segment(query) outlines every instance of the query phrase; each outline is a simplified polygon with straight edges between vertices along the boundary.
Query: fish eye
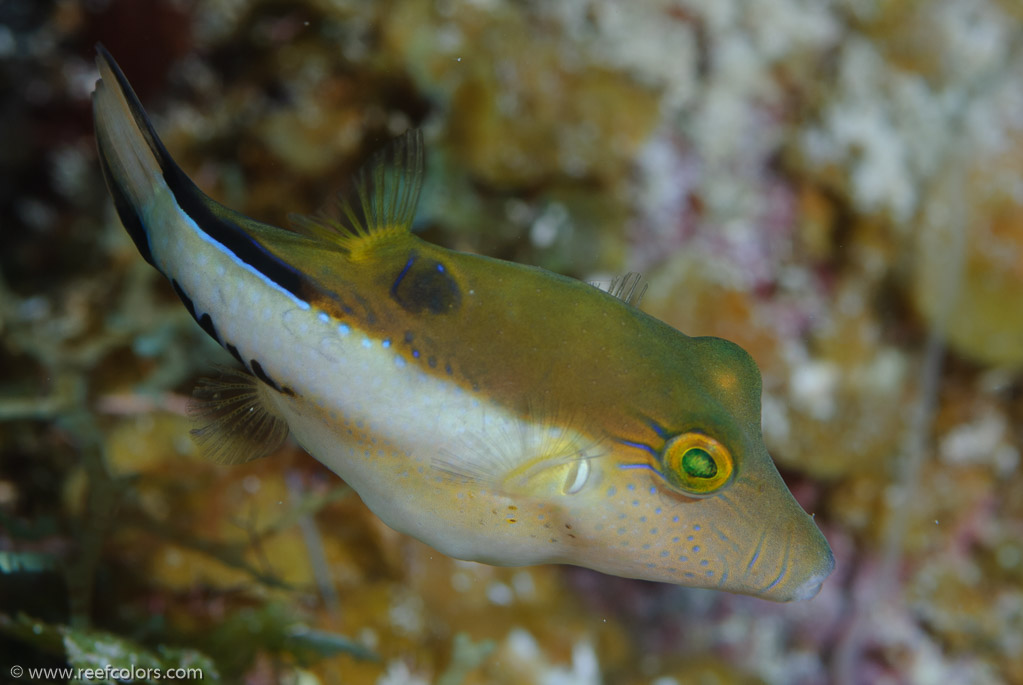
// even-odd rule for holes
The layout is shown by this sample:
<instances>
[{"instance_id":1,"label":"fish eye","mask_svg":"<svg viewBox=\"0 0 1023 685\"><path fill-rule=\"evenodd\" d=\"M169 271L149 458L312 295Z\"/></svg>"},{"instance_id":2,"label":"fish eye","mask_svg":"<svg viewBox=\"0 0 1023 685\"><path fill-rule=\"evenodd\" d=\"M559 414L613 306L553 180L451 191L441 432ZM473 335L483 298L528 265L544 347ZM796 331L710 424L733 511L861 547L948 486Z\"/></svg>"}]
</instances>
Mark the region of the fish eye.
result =
<instances>
[{"instance_id":1,"label":"fish eye","mask_svg":"<svg viewBox=\"0 0 1023 685\"><path fill-rule=\"evenodd\" d=\"M674 437L667 442L661 454L662 466L662 474L669 484L689 495L702 496L714 493L729 482L734 472L734 463L730 452L718 441L703 433L689 432Z\"/></svg>"}]
</instances>

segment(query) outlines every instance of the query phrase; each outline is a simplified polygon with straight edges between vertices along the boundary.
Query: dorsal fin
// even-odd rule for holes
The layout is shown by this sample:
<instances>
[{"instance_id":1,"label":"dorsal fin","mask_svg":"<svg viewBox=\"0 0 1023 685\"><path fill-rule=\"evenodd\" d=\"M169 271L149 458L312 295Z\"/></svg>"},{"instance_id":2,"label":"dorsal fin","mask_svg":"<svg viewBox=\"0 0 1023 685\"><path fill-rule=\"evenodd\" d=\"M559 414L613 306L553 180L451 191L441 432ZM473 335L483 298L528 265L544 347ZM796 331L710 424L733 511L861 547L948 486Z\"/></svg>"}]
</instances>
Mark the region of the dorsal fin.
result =
<instances>
[{"instance_id":1,"label":"dorsal fin","mask_svg":"<svg viewBox=\"0 0 1023 685\"><path fill-rule=\"evenodd\" d=\"M648 288L648 284L638 272L630 272L622 276L614 277L605 289L599 281L591 284L630 305L638 308L640 303Z\"/></svg>"},{"instance_id":2,"label":"dorsal fin","mask_svg":"<svg viewBox=\"0 0 1023 685\"><path fill-rule=\"evenodd\" d=\"M419 129L411 129L373 155L367 164L355 175L351 188L346 192L339 195L339 217L290 215L289 219L296 231L317 239L338 244L349 253L350 257L357 259L371 247L394 237L410 233L423 181L424 160L422 134Z\"/></svg>"},{"instance_id":3,"label":"dorsal fin","mask_svg":"<svg viewBox=\"0 0 1023 685\"><path fill-rule=\"evenodd\" d=\"M240 464L267 456L277 450L288 435L288 426L284 419L272 411L263 394L265 389L256 378L244 371L228 367L218 367L219 378L201 378L196 388L189 413L201 425L190 431L204 457L221 464Z\"/></svg>"}]
</instances>

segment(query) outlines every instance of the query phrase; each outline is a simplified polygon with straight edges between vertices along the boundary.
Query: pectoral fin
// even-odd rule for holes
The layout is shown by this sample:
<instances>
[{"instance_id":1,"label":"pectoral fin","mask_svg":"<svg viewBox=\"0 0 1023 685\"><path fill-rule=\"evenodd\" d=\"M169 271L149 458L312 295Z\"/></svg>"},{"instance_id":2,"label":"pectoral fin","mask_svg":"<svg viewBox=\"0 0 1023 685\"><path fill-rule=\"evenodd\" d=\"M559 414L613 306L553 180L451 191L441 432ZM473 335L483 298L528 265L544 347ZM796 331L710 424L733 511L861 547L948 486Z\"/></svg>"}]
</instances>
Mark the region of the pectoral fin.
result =
<instances>
[{"instance_id":1,"label":"pectoral fin","mask_svg":"<svg viewBox=\"0 0 1023 685\"><path fill-rule=\"evenodd\" d=\"M495 419L485 420L486 428L466 435L461 444L455 445L433 464L435 468L450 478L458 481L476 483L493 491L509 495L546 496L577 493L586 483L591 471L591 460L603 456L600 442L586 437L574 430L570 421L558 422L554 412L542 411L535 402L529 414L533 422Z\"/></svg>"}]
</instances>

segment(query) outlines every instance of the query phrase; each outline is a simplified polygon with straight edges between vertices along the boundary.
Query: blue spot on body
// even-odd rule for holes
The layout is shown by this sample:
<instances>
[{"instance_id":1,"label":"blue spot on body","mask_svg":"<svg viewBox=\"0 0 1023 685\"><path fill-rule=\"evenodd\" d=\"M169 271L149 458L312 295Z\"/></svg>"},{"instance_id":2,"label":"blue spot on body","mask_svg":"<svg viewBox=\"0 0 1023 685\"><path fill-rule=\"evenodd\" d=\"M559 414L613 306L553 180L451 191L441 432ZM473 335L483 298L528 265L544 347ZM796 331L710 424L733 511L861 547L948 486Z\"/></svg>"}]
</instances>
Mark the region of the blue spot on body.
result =
<instances>
[{"instance_id":1,"label":"blue spot on body","mask_svg":"<svg viewBox=\"0 0 1023 685\"><path fill-rule=\"evenodd\" d=\"M658 515L659 515L662 513L662 509L659 507L657 507L654 513Z\"/></svg>"},{"instance_id":2,"label":"blue spot on body","mask_svg":"<svg viewBox=\"0 0 1023 685\"><path fill-rule=\"evenodd\" d=\"M695 553L697 553L700 551L700 547L697 545L696 545L692 547L692 551Z\"/></svg>"},{"instance_id":3,"label":"blue spot on body","mask_svg":"<svg viewBox=\"0 0 1023 685\"><path fill-rule=\"evenodd\" d=\"M626 533L626 528L624 527L620 527L619 529L618 527L617 533L620 535L622 535Z\"/></svg>"},{"instance_id":4,"label":"blue spot on body","mask_svg":"<svg viewBox=\"0 0 1023 685\"><path fill-rule=\"evenodd\" d=\"M343 323L338 326L338 331L342 336L346 336L350 334L351 330L350 326Z\"/></svg>"},{"instance_id":5,"label":"blue spot on body","mask_svg":"<svg viewBox=\"0 0 1023 685\"><path fill-rule=\"evenodd\" d=\"M679 520L679 516L675 515L677 516L673 516L672 521L674 523L678 523L680 519Z\"/></svg>"},{"instance_id":6,"label":"blue spot on body","mask_svg":"<svg viewBox=\"0 0 1023 685\"><path fill-rule=\"evenodd\" d=\"M656 494L657 490L655 486L651 486L649 490L650 494Z\"/></svg>"},{"instance_id":7,"label":"blue spot on body","mask_svg":"<svg viewBox=\"0 0 1023 685\"><path fill-rule=\"evenodd\" d=\"M698 524L697 524L693 526L693 530L698 532L699 531L701 530L701 526Z\"/></svg>"},{"instance_id":8,"label":"blue spot on body","mask_svg":"<svg viewBox=\"0 0 1023 685\"><path fill-rule=\"evenodd\" d=\"M681 539L677 536L672 538L672 542L674 543L678 543L680 540Z\"/></svg>"},{"instance_id":9,"label":"blue spot on body","mask_svg":"<svg viewBox=\"0 0 1023 685\"><path fill-rule=\"evenodd\" d=\"M647 550L645 549L649 549L651 545L649 543L645 543L647 544L642 545L642 549Z\"/></svg>"},{"instance_id":10,"label":"blue spot on body","mask_svg":"<svg viewBox=\"0 0 1023 685\"><path fill-rule=\"evenodd\" d=\"M407 363L405 359L399 355L395 355L395 364L400 368L405 367Z\"/></svg>"},{"instance_id":11,"label":"blue spot on body","mask_svg":"<svg viewBox=\"0 0 1023 685\"><path fill-rule=\"evenodd\" d=\"M702 560L700 563L700 565L705 567L709 565L709 561L707 560Z\"/></svg>"},{"instance_id":12,"label":"blue spot on body","mask_svg":"<svg viewBox=\"0 0 1023 685\"><path fill-rule=\"evenodd\" d=\"M391 345L391 341L390 339L386 339L381 342L383 348L389 348Z\"/></svg>"},{"instance_id":13,"label":"blue spot on body","mask_svg":"<svg viewBox=\"0 0 1023 685\"><path fill-rule=\"evenodd\" d=\"M412 356L415 358L419 358L420 354L420 352L419 351L414 349L412 352Z\"/></svg>"},{"instance_id":14,"label":"blue spot on body","mask_svg":"<svg viewBox=\"0 0 1023 685\"><path fill-rule=\"evenodd\" d=\"M688 536L687 537L687 541L692 541L694 540L694 536L690 535Z\"/></svg>"},{"instance_id":15,"label":"blue spot on body","mask_svg":"<svg viewBox=\"0 0 1023 685\"><path fill-rule=\"evenodd\" d=\"M635 488L634 484L631 484L631 483L627 485L627 489L631 491L635 490Z\"/></svg>"},{"instance_id":16,"label":"blue spot on body","mask_svg":"<svg viewBox=\"0 0 1023 685\"><path fill-rule=\"evenodd\" d=\"M631 505L635 507L639 505L639 500L633 500Z\"/></svg>"},{"instance_id":17,"label":"blue spot on body","mask_svg":"<svg viewBox=\"0 0 1023 685\"><path fill-rule=\"evenodd\" d=\"M665 557L669 556L669 552L667 550L663 550L660 555L661 557Z\"/></svg>"},{"instance_id":18,"label":"blue spot on body","mask_svg":"<svg viewBox=\"0 0 1023 685\"><path fill-rule=\"evenodd\" d=\"M368 349L372 347L372 342L369 338L365 338L361 341L362 347L363 347Z\"/></svg>"},{"instance_id":19,"label":"blue spot on body","mask_svg":"<svg viewBox=\"0 0 1023 685\"><path fill-rule=\"evenodd\" d=\"M645 516L641 516L640 518L640 522L643 523L644 523L647 521L647 517Z\"/></svg>"},{"instance_id":20,"label":"blue spot on body","mask_svg":"<svg viewBox=\"0 0 1023 685\"><path fill-rule=\"evenodd\" d=\"M319 320L325 323L329 321L329 317L330 318L328 314L324 312L320 312L318 315Z\"/></svg>"}]
</instances>

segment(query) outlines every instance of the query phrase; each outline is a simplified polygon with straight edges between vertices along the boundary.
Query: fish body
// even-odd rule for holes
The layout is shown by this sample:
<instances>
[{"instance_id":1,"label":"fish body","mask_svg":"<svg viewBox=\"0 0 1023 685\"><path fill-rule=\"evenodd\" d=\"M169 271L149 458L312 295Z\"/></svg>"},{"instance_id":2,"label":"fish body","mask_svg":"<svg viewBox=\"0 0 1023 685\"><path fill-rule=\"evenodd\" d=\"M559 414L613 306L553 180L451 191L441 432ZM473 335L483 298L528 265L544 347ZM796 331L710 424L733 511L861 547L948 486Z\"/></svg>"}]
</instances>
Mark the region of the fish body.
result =
<instances>
[{"instance_id":1,"label":"fish body","mask_svg":"<svg viewBox=\"0 0 1023 685\"><path fill-rule=\"evenodd\" d=\"M102 169L122 221L144 257L167 277L197 322L251 373L208 391L209 423L198 431L200 441L218 461L243 461L271 449L289 430L304 449L348 482L383 521L453 557L500 565L572 563L611 574L737 592L782 601L812 597L835 565L825 537L787 490L763 444L760 426L761 375L751 357L737 345L721 339L688 337L617 296L542 269L449 250L419 239L409 231L422 177L421 138L411 132L375 159L356 184L358 195L345 206L346 223L304 219L291 231L256 222L209 199L186 177L164 149L127 81L108 54L99 47L100 80L93 100Z\"/></svg>"}]
</instances>

